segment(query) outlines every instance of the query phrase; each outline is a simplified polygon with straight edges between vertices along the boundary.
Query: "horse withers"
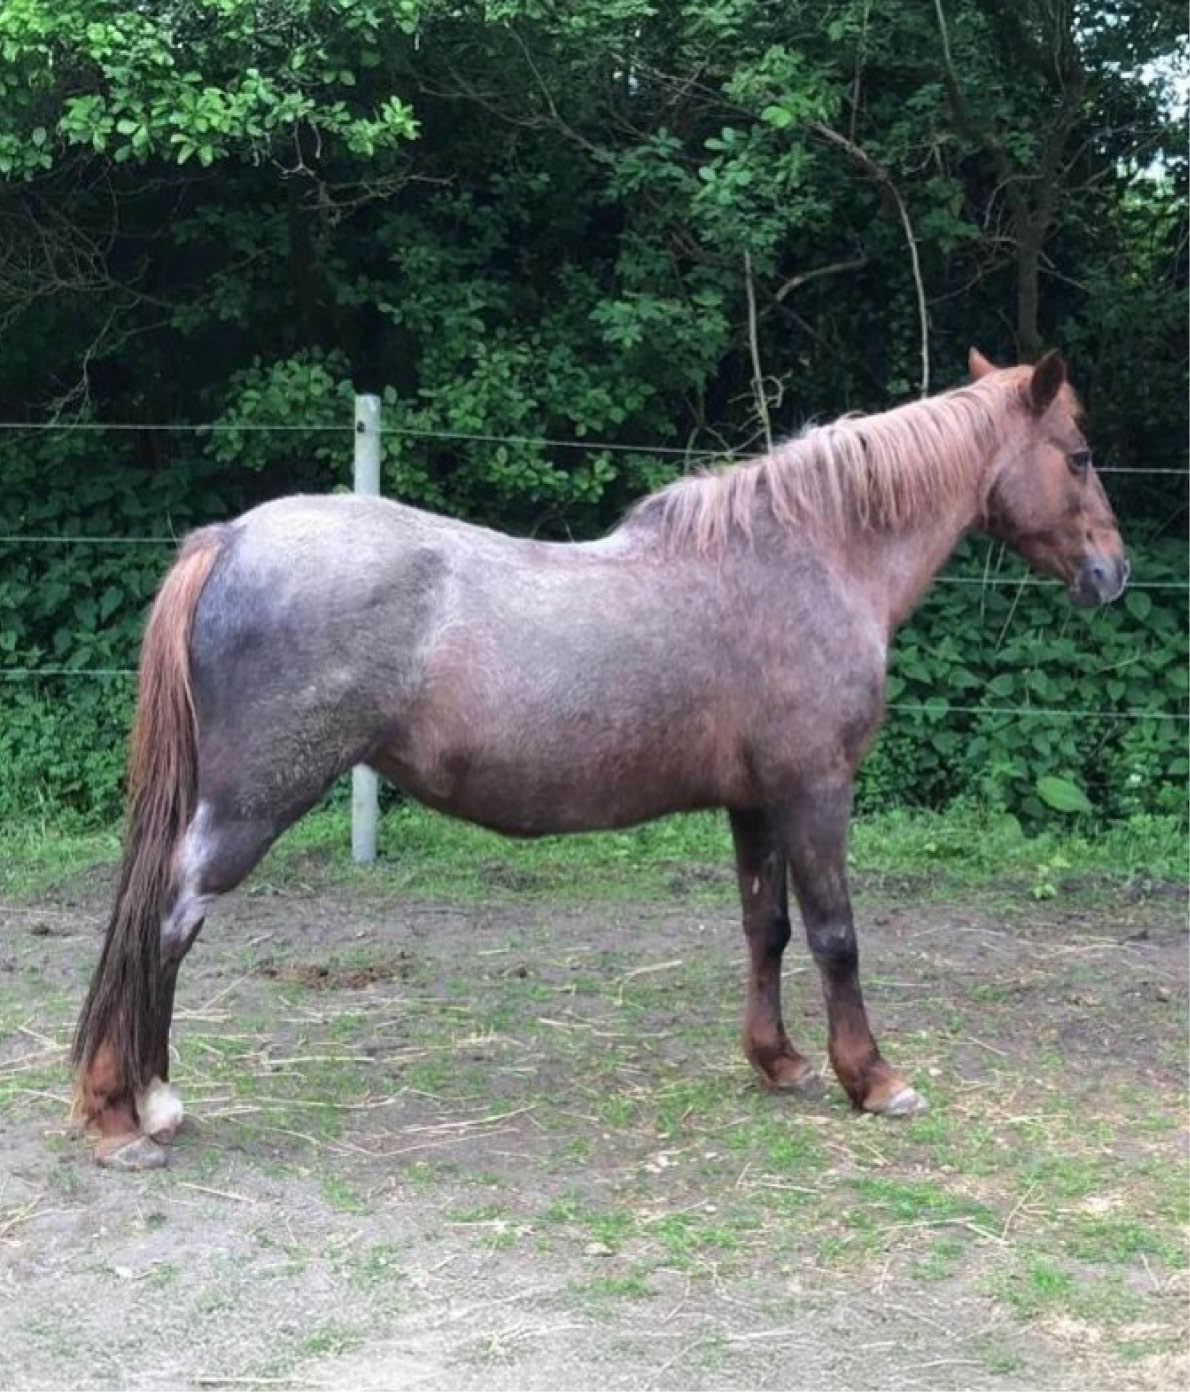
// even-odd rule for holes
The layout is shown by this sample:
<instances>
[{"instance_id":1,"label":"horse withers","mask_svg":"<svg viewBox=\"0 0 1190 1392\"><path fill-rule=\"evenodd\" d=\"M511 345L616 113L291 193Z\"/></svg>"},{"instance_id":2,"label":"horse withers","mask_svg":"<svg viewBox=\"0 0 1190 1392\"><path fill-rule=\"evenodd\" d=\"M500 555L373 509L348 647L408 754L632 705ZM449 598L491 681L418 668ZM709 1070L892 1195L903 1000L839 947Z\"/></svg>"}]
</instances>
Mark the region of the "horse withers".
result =
<instances>
[{"instance_id":1,"label":"horse withers","mask_svg":"<svg viewBox=\"0 0 1190 1392\"><path fill-rule=\"evenodd\" d=\"M814 1069L785 1033L780 1000L781 957L791 934L786 885L791 879L825 995L831 1065L856 1108L893 1117L921 1111L924 1101L879 1052L864 1009L844 853L855 771L880 722L889 642L965 531L975 527L1011 545L1037 570L1061 578L1078 604L1108 603L1122 593L1129 571L1114 517L1092 465L1077 400L1057 353L1032 366L996 369L973 350L970 385L875 416L842 418L725 472L685 478L642 500L613 532L595 543L561 544L514 538L379 499L284 497L188 537L150 612L142 649L124 856L111 920L75 1036L76 1112L96 1135L99 1161L133 1169L162 1164L182 1107L167 1081L175 979L211 903L244 879L278 835L313 805L341 771L365 762L424 804L517 837L619 827L680 811L725 806L731 820L748 958L743 1048L764 1085L798 1091L814 1081Z\"/></svg>"}]
</instances>

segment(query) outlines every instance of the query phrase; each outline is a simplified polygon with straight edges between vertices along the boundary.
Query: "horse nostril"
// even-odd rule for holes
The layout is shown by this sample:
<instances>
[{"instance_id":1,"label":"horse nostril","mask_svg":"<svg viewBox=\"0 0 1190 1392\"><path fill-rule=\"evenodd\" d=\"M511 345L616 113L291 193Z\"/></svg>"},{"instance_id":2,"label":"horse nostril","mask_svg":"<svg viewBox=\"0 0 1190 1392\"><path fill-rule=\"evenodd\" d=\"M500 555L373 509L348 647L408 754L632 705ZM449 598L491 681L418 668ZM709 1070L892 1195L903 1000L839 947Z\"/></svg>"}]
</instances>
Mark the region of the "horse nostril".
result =
<instances>
[{"instance_id":1,"label":"horse nostril","mask_svg":"<svg viewBox=\"0 0 1190 1392\"><path fill-rule=\"evenodd\" d=\"M1105 581L1107 574L1107 568L1103 561L1096 559L1089 562L1088 572L1091 579L1096 585L1100 585Z\"/></svg>"}]
</instances>

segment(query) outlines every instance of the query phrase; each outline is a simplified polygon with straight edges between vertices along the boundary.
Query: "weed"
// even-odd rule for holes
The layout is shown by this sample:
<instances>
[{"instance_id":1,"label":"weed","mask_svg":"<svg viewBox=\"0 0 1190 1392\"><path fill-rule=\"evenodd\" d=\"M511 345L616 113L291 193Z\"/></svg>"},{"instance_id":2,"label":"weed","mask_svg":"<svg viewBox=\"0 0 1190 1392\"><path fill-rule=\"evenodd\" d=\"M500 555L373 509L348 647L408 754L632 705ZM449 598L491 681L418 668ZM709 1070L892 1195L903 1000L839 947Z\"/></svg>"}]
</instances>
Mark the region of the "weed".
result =
<instances>
[{"instance_id":1,"label":"weed","mask_svg":"<svg viewBox=\"0 0 1190 1392\"><path fill-rule=\"evenodd\" d=\"M320 1188L323 1196L331 1207L341 1212L353 1214L360 1214L368 1212L368 1206L347 1182L338 1177L331 1175L323 1177Z\"/></svg>"},{"instance_id":2,"label":"weed","mask_svg":"<svg viewBox=\"0 0 1190 1392\"><path fill-rule=\"evenodd\" d=\"M339 1355L359 1346L363 1341L361 1333L357 1330L334 1321L329 1321L319 1326L303 1339L301 1347L304 1354L311 1357L329 1354Z\"/></svg>"},{"instance_id":3,"label":"weed","mask_svg":"<svg viewBox=\"0 0 1190 1392\"><path fill-rule=\"evenodd\" d=\"M640 1272L626 1274L598 1277L582 1282L572 1283L568 1288L569 1293L577 1299L588 1305L610 1300L634 1299L651 1299L656 1293L649 1284L646 1275Z\"/></svg>"}]
</instances>

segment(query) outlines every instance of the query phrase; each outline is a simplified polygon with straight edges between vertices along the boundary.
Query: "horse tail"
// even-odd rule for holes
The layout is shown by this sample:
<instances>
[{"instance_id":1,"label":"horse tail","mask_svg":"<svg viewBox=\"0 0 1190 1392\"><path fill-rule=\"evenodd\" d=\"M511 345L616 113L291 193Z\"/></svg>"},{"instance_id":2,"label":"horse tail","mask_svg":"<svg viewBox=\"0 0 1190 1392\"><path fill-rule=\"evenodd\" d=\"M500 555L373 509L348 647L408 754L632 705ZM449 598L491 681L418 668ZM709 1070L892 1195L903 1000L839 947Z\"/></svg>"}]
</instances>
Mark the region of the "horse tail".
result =
<instances>
[{"instance_id":1,"label":"horse tail","mask_svg":"<svg viewBox=\"0 0 1190 1392\"><path fill-rule=\"evenodd\" d=\"M116 896L100 957L75 1032L72 1053L75 1075L74 1110L85 1122L107 1105L136 1095L162 1067L168 1029L168 1002L164 999L160 932L176 892L176 852L195 808L197 777L197 725L191 685L190 642L198 600L225 539L226 527L217 524L194 532L186 539L151 608L141 648L137 706L129 750L125 842Z\"/></svg>"}]
</instances>

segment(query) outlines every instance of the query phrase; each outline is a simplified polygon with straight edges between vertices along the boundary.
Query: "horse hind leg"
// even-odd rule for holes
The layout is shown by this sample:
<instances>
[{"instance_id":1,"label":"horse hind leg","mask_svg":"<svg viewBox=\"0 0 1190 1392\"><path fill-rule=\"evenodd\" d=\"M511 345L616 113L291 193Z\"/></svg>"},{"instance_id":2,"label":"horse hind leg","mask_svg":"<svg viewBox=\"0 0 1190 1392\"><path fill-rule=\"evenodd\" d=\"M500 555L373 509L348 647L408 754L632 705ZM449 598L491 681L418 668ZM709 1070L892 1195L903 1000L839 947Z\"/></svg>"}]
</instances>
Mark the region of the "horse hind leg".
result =
<instances>
[{"instance_id":1,"label":"horse hind leg","mask_svg":"<svg viewBox=\"0 0 1190 1392\"><path fill-rule=\"evenodd\" d=\"M197 938L207 914L219 896L235 888L258 862L282 828L273 820L236 818L209 802L200 800L182 841L177 860L178 886L172 905L161 924L161 1011L155 1023L153 1045L157 1068L147 1085L135 1095L135 1136L100 1140L97 1155L100 1163L127 1169L151 1168L165 1163L164 1145L172 1141L184 1117L182 1100L169 1081L169 1040L176 983L181 963Z\"/></svg>"},{"instance_id":2,"label":"horse hind leg","mask_svg":"<svg viewBox=\"0 0 1190 1392\"><path fill-rule=\"evenodd\" d=\"M155 1025L153 1045L157 1067L147 1086L134 1099L141 1133L158 1153L174 1136L183 1118L183 1105L177 1092L169 1083L169 1041L176 981L181 964L195 941L214 902L243 882L278 836L313 805L340 770L341 760L328 757L317 770L303 769L287 787L271 789L267 800L247 793L253 782L252 761L245 758L237 782L205 787L200 775L199 801L181 843L177 858L177 888L172 905L161 924L161 1010ZM146 1152L147 1162L160 1163L152 1152Z\"/></svg>"},{"instance_id":3,"label":"horse hind leg","mask_svg":"<svg viewBox=\"0 0 1190 1392\"><path fill-rule=\"evenodd\" d=\"M196 872L202 868L197 864L192 870L183 869L183 878L174 904L161 926L161 955L163 979L160 1017L157 1023L157 1067L147 1086L134 1097L141 1132L162 1146L171 1142L183 1120L184 1110L180 1096L169 1083L169 1038L177 976L181 961L201 930L206 915L216 896L202 893ZM189 831L182 856L185 866L185 849L193 843ZM197 818L190 829L198 825Z\"/></svg>"}]
</instances>

